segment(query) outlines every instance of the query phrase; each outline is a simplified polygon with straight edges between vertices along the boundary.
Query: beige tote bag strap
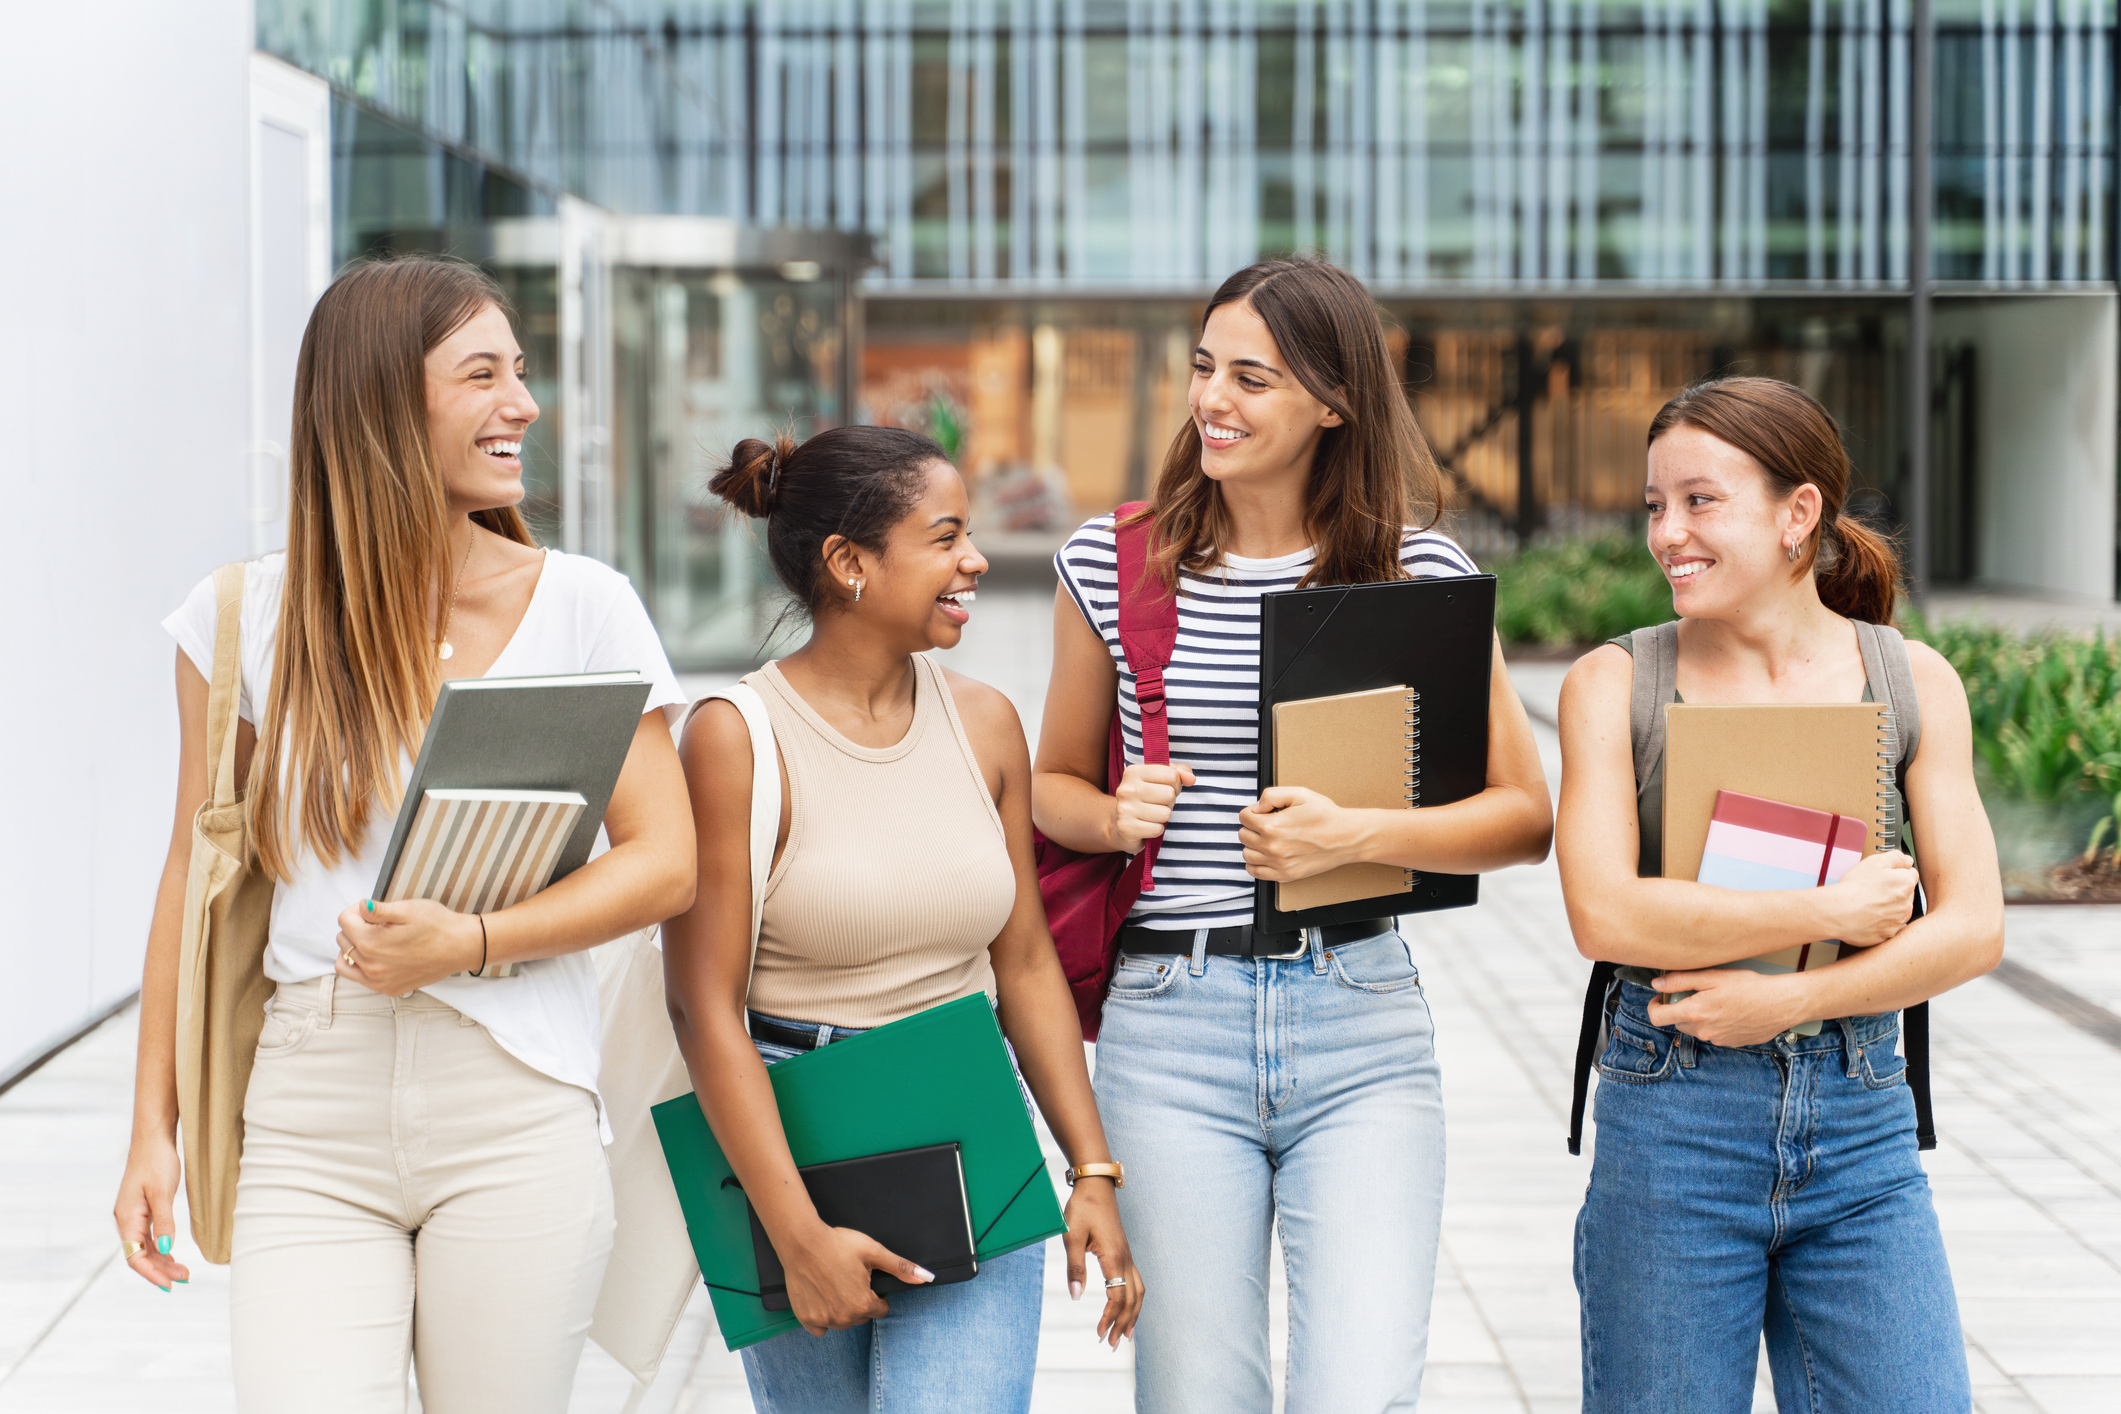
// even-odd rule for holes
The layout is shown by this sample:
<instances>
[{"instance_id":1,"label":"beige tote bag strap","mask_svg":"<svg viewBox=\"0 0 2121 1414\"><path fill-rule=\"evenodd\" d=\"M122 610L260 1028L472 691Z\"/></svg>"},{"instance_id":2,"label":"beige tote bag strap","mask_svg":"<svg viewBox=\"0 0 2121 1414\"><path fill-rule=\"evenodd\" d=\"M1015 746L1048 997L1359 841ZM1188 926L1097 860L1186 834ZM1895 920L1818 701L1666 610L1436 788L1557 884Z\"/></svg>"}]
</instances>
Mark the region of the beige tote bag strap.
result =
<instances>
[{"instance_id":1,"label":"beige tote bag strap","mask_svg":"<svg viewBox=\"0 0 2121 1414\"><path fill-rule=\"evenodd\" d=\"M739 682L730 687L705 694L688 708L687 719L707 701L722 699L735 705L743 717L751 739L753 775L750 815L751 935L751 967L755 966L766 886L771 872L781 813L781 784L777 745L764 701L750 684Z\"/></svg>"},{"instance_id":2,"label":"beige tote bag strap","mask_svg":"<svg viewBox=\"0 0 2121 1414\"><path fill-rule=\"evenodd\" d=\"M217 610L214 657L207 716L207 770L213 807L225 807L236 803L235 759L240 723L241 666L240 631L247 565L236 561L218 568L213 577Z\"/></svg>"}]
</instances>

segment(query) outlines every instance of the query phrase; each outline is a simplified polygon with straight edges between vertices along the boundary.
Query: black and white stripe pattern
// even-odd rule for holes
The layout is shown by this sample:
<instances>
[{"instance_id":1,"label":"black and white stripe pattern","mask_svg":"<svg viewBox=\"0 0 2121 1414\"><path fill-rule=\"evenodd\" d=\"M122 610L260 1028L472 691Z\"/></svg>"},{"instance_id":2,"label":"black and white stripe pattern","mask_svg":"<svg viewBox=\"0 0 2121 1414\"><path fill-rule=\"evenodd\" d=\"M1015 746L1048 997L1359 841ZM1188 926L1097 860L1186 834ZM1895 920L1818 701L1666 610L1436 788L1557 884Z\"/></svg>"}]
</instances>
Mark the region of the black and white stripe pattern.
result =
<instances>
[{"instance_id":1,"label":"black and white stripe pattern","mask_svg":"<svg viewBox=\"0 0 2121 1414\"><path fill-rule=\"evenodd\" d=\"M1236 815L1258 798L1257 715L1261 594L1294 589L1315 560L1310 549L1270 560L1225 557L1221 577L1183 573L1178 604L1178 642L1165 678L1172 761L1193 768L1197 785L1182 791L1155 867L1155 890L1142 894L1129 919L1143 926L1186 930L1251 922L1253 883L1243 867ZM1112 515L1088 521L1055 557L1061 581L1104 641L1118 668L1125 760L1142 761L1139 709L1118 634L1117 554ZM1472 560L1445 535L1408 530L1400 563L1418 578L1477 574Z\"/></svg>"}]
</instances>

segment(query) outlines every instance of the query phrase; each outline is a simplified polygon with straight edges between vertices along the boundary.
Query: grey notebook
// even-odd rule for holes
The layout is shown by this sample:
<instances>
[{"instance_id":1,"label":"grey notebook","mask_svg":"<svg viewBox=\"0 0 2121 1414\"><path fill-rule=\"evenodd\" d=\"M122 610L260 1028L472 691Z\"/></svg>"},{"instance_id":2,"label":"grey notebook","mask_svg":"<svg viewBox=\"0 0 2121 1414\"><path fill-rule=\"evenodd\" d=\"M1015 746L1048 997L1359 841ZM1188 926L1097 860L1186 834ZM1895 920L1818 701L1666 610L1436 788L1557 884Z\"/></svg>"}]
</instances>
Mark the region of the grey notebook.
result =
<instances>
[{"instance_id":1,"label":"grey notebook","mask_svg":"<svg viewBox=\"0 0 2121 1414\"><path fill-rule=\"evenodd\" d=\"M636 672L541 677L460 679L444 682L414 765L375 888L374 898L432 898L458 906L476 896L488 910L529 895L586 863L644 710L651 685ZM512 851L516 873L531 869L539 876L503 884L497 860ZM496 876L489 887L466 889L463 870L485 868ZM403 864L419 866L420 881L394 879ZM418 844L408 861L408 839Z\"/></svg>"}]
</instances>

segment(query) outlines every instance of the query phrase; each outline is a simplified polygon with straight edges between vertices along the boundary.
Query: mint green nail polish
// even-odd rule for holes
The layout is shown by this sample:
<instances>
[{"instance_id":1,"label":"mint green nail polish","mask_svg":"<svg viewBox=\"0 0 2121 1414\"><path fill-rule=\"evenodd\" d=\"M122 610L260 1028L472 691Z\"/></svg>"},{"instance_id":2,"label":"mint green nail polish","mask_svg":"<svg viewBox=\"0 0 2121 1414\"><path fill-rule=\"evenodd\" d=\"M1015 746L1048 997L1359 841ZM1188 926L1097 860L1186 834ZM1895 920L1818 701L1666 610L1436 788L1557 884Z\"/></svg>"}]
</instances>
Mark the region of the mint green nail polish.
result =
<instances>
[{"instance_id":1,"label":"mint green nail polish","mask_svg":"<svg viewBox=\"0 0 2121 1414\"><path fill-rule=\"evenodd\" d=\"M188 1279L174 1279L175 1284L188 1284Z\"/></svg>"},{"instance_id":2,"label":"mint green nail polish","mask_svg":"<svg viewBox=\"0 0 2121 1414\"><path fill-rule=\"evenodd\" d=\"M170 1236L161 1236L156 1243L160 1255L170 1255L174 1239Z\"/></svg>"},{"instance_id":3,"label":"mint green nail polish","mask_svg":"<svg viewBox=\"0 0 2121 1414\"><path fill-rule=\"evenodd\" d=\"M372 913L374 910L374 903L372 899L364 900L368 912Z\"/></svg>"}]
</instances>

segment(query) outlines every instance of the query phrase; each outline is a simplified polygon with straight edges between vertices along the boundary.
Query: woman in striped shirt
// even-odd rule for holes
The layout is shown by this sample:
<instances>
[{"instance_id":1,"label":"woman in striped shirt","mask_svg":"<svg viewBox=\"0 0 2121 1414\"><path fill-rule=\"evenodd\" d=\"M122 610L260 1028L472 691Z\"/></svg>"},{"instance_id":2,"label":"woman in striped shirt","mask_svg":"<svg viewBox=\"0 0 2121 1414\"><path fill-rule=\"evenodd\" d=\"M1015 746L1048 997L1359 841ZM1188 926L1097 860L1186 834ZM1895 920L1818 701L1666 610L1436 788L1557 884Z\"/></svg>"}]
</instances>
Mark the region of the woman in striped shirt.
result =
<instances>
[{"instance_id":1,"label":"woman in striped shirt","mask_svg":"<svg viewBox=\"0 0 2121 1414\"><path fill-rule=\"evenodd\" d=\"M1486 791L1464 801L1413 812L1350 810L1302 787L1258 788L1256 741L1260 595L1300 587L1476 572L1449 538L1411 525L1414 505L1438 503L1440 479L1400 387L1371 298L1355 278L1322 262L1265 261L1230 277L1211 300L1194 360L1189 421L1169 449L1154 493L1151 571L1177 590L1178 642L1164 677L1171 765L1144 765L1135 689L1118 636L1118 568L1113 516L1092 519L1060 551L1054 663L1034 779L1035 822L1050 839L1079 852L1134 852L1161 835L1154 882L1129 915L1100 1037L1095 1086L1113 1151L1128 1167L1121 1209L1141 1267L1160 1293L1137 1327L1137 1409L1268 1412L1273 1406L1267 1308L1270 1233L1278 1224L1291 1292L1287 1410L1357 1414L1415 1406L1423 1367L1443 1189L1443 1121L1432 1026L1408 949L1389 918L1270 937L1251 928L1254 880L1295 880L1359 860L1460 875L1543 859L1551 837L1550 802L1528 720L1495 655ZM1116 702L1129 764L1115 790L1106 783L1106 737Z\"/></svg>"}]
</instances>

